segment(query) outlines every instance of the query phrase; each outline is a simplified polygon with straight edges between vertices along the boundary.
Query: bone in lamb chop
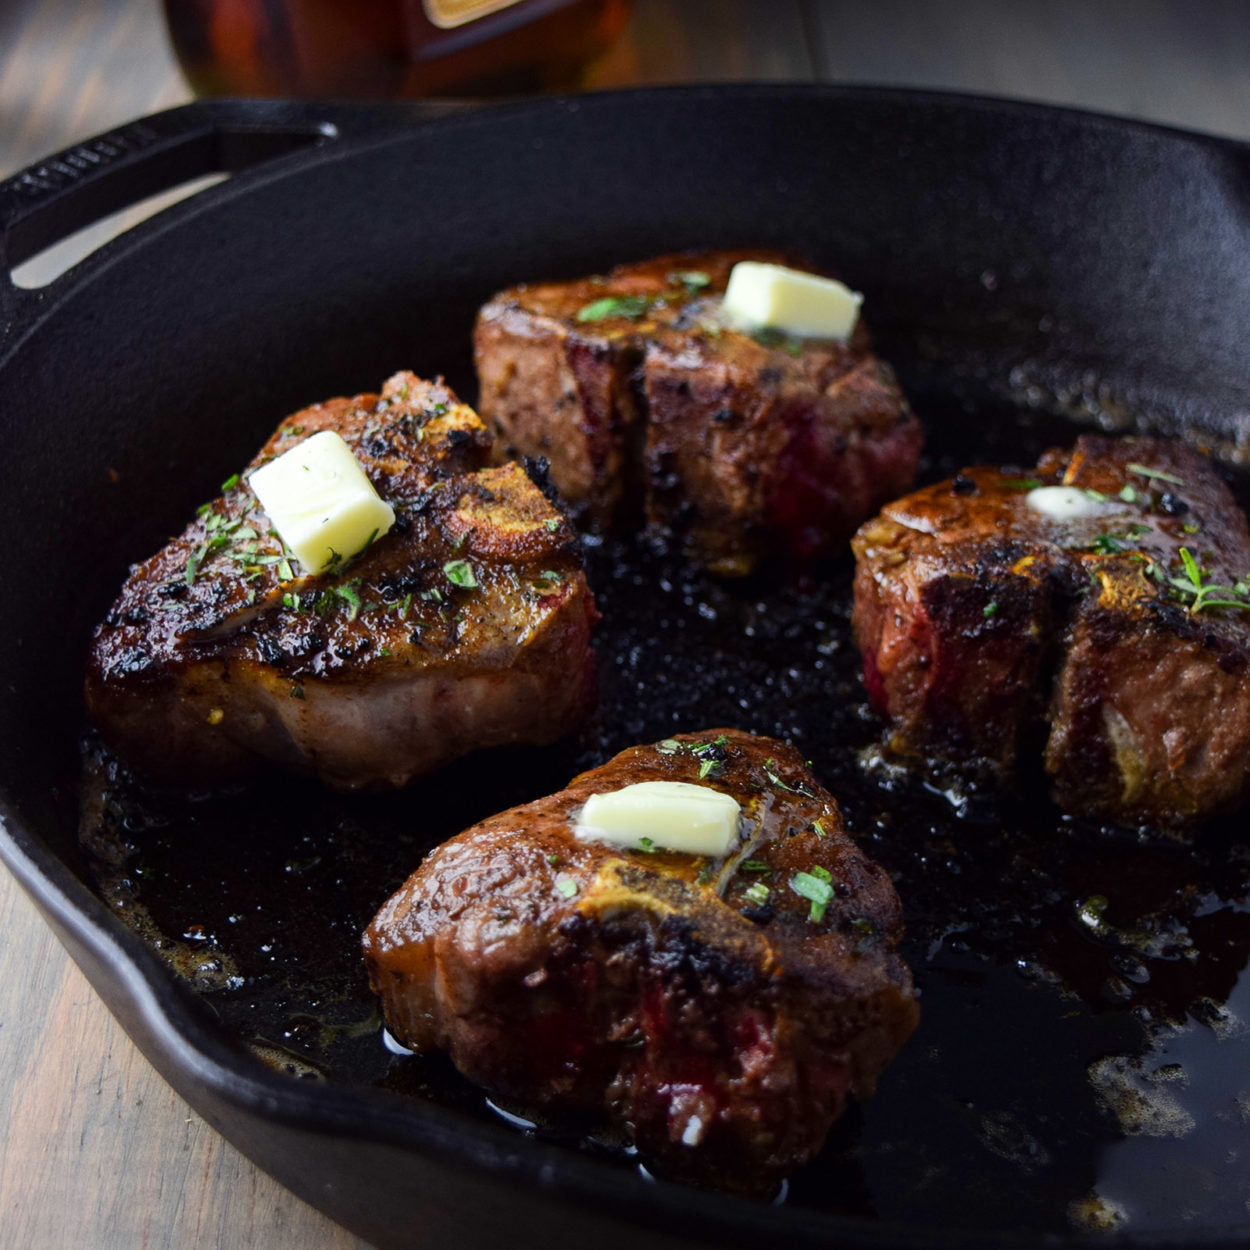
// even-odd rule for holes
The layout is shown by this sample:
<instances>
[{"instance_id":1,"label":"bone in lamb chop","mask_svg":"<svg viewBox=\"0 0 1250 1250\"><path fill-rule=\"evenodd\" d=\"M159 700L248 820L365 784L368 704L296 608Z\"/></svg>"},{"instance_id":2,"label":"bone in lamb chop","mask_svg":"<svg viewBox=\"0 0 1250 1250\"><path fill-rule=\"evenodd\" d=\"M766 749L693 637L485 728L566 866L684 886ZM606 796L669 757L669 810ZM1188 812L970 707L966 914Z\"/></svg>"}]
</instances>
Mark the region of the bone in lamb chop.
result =
<instances>
[{"instance_id":1,"label":"bone in lamb chop","mask_svg":"<svg viewBox=\"0 0 1250 1250\"><path fill-rule=\"evenodd\" d=\"M1180 828L1245 802L1250 793L1250 595L1250 529L1207 457L1176 441L1085 436L1070 451L1050 450L1031 472L978 467L894 502L857 533L854 626L870 698L890 725L888 742L898 753L951 763L982 762L1003 783L1034 753L1041 752L1059 804L1069 812L1118 823Z\"/></svg>"},{"instance_id":2,"label":"bone in lamb chop","mask_svg":"<svg viewBox=\"0 0 1250 1250\"><path fill-rule=\"evenodd\" d=\"M780 261L772 252L716 252L671 256L620 267L600 278L520 285L496 294L480 311L474 335L482 417L499 432L501 449L546 457L561 493L597 528L633 528L645 521L652 533L672 538L713 571L728 576L747 575L767 559L802 563L838 550L861 521L913 482L923 435L888 366L872 353L862 320L847 341L789 336L770 329L753 334L724 323L719 311L730 273L739 260Z\"/></svg>"},{"instance_id":3,"label":"bone in lamb chop","mask_svg":"<svg viewBox=\"0 0 1250 1250\"><path fill-rule=\"evenodd\" d=\"M680 1178L740 1191L769 1192L786 1173L816 1154L850 1097L865 1097L913 1029L918 1017L909 970L894 952L903 928L899 901L887 873L863 854L845 833L836 803L785 744L726 728L630 748L557 793L487 819L435 849L372 921L362 944L391 1034L414 1051L445 1050L463 1074L513 1105L556 1117L579 1114L612 1124L654 1167ZM581 823L590 797L657 780L710 787L741 805L726 851L708 856L665 850L660 832L630 848L599 839Z\"/></svg>"},{"instance_id":4,"label":"bone in lamb chop","mask_svg":"<svg viewBox=\"0 0 1250 1250\"><path fill-rule=\"evenodd\" d=\"M333 399L296 413L284 421L250 466L157 555L135 567L93 641L86 687L88 709L106 742L130 765L160 783L202 785L232 781L276 765L315 775L339 789L397 785L476 748L552 741L575 727L592 702L594 676L588 633L596 614L570 528L519 464L486 468L491 438L474 412L443 385L400 373L380 393ZM339 433L395 517L393 527L354 559L311 574L290 555L247 484L252 471L325 429Z\"/></svg>"}]
</instances>

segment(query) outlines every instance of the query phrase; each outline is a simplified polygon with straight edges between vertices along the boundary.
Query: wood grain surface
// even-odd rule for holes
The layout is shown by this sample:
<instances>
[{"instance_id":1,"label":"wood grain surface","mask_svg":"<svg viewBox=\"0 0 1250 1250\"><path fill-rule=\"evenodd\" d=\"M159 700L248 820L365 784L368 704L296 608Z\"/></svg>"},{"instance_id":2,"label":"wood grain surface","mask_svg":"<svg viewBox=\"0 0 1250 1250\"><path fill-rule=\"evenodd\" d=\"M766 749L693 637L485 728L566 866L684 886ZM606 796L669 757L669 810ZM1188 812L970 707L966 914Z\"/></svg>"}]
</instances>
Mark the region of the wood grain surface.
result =
<instances>
[{"instance_id":1,"label":"wood grain surface","mask_svg":"<svg viewBox=\"0 0 1250 1250\"><path fill-rule=\"evenodd\" d=\"M972 0L875 0L871 3L768 0L639 0L626 34L589 77L595 89L639 83L757 79L874 83L993 93L1099 109L1248 138L1250 132L1250 6L1238 0ZM0 1245L13 1250L125 1250L170 1247L345 1250L365 1244L305 1205L259 1171L214 1133L162 1082L125 1037L6 872L0 871ZM0 177L99 131L190 98L167 45L157 0L5 0L0 5Z\"/></svg>"}]
</instances>

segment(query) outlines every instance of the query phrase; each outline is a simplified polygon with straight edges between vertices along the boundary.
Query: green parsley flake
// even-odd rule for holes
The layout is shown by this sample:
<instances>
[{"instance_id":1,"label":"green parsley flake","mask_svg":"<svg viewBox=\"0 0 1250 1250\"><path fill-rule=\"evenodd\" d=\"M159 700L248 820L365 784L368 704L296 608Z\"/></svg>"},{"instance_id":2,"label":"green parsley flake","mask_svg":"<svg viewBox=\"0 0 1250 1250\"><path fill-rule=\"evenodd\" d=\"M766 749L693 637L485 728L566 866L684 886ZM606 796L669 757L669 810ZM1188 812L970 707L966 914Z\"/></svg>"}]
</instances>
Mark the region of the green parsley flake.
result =
<instances>
[{"instance_id":1,"label":"green parsley flake","mask_svg":"<svg viewBox=\"0 0 1250 1250\"><path fill-rule=\"evenodd\" d=\"M1130 472L1148 479L1157 480L1177 486L1185 486L1185 481L1180 477L1165 471L1158 470L1136 463L1128 463L1125 467Z\"/></svg>"},{"instance_id":2,"label":"green parsley flake","mask_svg":"<svg viewBox=\"0 0 1250 1250\"><path fill-rule=\"evenodd\" d=\"M221 484L221 491L224 495L239 485L241 479L239 473L234 473Z\"/></svg>"},{"instance_id":3,"label":"green parsley flake","mask_svg":"<svg viewBox=\"0 0 1250 1250\"><path fill-rule=\"evenodd\" d=\"M762 882L756 882L744 891L744 897L752 903L758 906L762 906L768 902L770 891L769 887Z\"/></svg>"},{"instance_id":4,"label":"green parsley flake","mask_svg":"<svg viewBox=\"0 0 1250 1250\"><path fill-rule=\"evenodd\" d=\"M671 755L678 754L681 750L681 745L678 741L671 739L666 739L659 742L656 747L657 752L664 755Z\"/></svg>"},{"instance_id":5,"label":"green parsley flake","mask_svg":"<svg viewBox=\"0 0 1250 1250\"><path fill-rule=\"evenodd\" d=\"M681 285L684 289L687 297L693 297L710 284L710 277L706 272L698 271L675 271L667 275L668 282Z\"/></svg>"},{"instance_id":6,"label":"green parsley flake","mask_svg":"<svg viewBox=\"0 0 1250 1250\"><path fill-rule=\"evenodd\" d=\"M577 895L578 891L578 885L574 880L568 877L558 877L554 882L556 890L566 899L570 899Z\"/></svg>"},{"instance_id":7,"label":"green parsley flake","mask_svg":"<svg viewBox=\"0 0 1250 1250\"><path fill-rule=\"evenodd\" d=\"M792 876L790 884L795 893L808 900L811 904L808 920L812 923L817 923L824 919L828 905L833 899L833 889L827 871L819 868L811 873L799 871ZM824 877L816 875L817 871L824 873Z\"/></svg>"},{"instance_id":8,"label":"green parsley flake","mask_svg":"<svg viewBox=\"0 0 1250 1250\"><path fill-rule=\"evenodd\" d=\"M812 821L812 827L818 838L823 838L827 836L826 831L820 819Z\"/></svg>"},{"instance_id":9,"label":"green parsley flake","mask_svg":"<svg viewBox=\"0 0 1250 1250\"><path fill-rule=\"evenodd\" d=\"M595 322L616 317L639 320L651 309L655 301L653 296L629 295L618 297L605 297L584 306L576 313L576 318L579 323Z\"/></svg>"},{"instance_id":10,"label":"green parsley flake","mask_svg":"<svg viewBox=\"0 0 1250 1250\"><path fill-rule=\"evenodd\" d=\"M992 601L983 607L983 617L990 618L996 615L999 610L999 605L996 601Z\"/></svg>"},{"instance_id":11,"label":"green parsley flake","mask_svg":"<svg viewBox=\"0 0 1250 1250\"><path fill-rule=\"evenodd\" d=\"M354 621L359 613L361 602L358 593L352 584L347 583L333 588L333 593L349 605L348 619Z\"/></svg>"},{"instance_id":12,"label":"green parsley flake","mask_svg":"<svg viewBox=\"0 0 1250 1250\"><path fill-rule=\"evenodd\" d=\"M455 586L466 589L475 589L478 585L473 566L466 560L461 559L446 562L443 566L444 573L450 582Z\"/></svg>"},{"instance_id":13,"label":"green parsley flake","mask_svg":"<svg viewBox=\"0 0 1250 1250\"><path fill-rule=\"evenodd\" d=\"M809 798L813 797L810 791L801 786L792 786L780 778L776 770L776 760L771 757L764 762L763 768L766 775L773 786L780 790Z\"/></svg>"},{"instance_id":14,"label":"green parsley flake","mask_svg":"<svg viewBox=\"0 0 1250 1250\"><path fill-rule=\"evenodd\" d=\"M743 861L740 865L741 871L771 874L772 870L768 863L762 860L751 858Z\"/></svg>"}]
</instances>

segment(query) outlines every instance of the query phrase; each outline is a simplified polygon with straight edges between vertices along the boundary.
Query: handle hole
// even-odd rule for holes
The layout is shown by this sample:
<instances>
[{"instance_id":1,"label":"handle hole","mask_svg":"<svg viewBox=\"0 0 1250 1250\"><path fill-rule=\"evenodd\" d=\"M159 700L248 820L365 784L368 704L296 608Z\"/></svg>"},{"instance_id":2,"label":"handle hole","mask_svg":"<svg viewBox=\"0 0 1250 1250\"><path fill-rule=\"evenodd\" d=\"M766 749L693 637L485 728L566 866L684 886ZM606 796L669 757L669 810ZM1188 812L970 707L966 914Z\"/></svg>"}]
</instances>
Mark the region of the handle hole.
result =
<instances>
[{"instance_id":1,"label":"handle hole","mask_svg":"<svg viewBox=\"0 0 1250 1250\"><path fill-rule=\"evenodd\" d=\"M11 277L15 286L28 290L37 290L50 284L93 252L114 238L169 207L227 179L231 174L218 172L192 178L110 214L44 248L12 269Z\"/></svg>"}]
</instances>

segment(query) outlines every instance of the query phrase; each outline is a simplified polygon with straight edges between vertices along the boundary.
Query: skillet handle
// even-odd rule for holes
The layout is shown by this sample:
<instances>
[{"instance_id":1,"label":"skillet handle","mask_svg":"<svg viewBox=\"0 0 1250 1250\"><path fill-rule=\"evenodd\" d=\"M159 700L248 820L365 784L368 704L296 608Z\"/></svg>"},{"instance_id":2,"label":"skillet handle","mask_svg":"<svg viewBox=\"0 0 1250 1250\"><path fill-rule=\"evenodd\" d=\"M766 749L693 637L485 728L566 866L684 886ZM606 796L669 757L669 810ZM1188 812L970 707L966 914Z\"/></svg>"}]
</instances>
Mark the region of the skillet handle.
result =
<instances>
[{"instance_id":1,"label":"skillet handle","mask_svg":"<svg viewBox=\"0 0 1250 1250\"><path fill-rule=\"evenodd\" d=\"M215 173L230 174L348 134L353 136L408 127L461 106L451 102L410 102L391 106L289 101L200 101L144 118L66 149L0 182L0 351L19 334L25 321L48 303L48 296L66 291L73 283L72 273L54 280L45 291L24 290L13 283L11 270L46 248L120 210L193 179Z\"/></svg>"}]
</instances>

